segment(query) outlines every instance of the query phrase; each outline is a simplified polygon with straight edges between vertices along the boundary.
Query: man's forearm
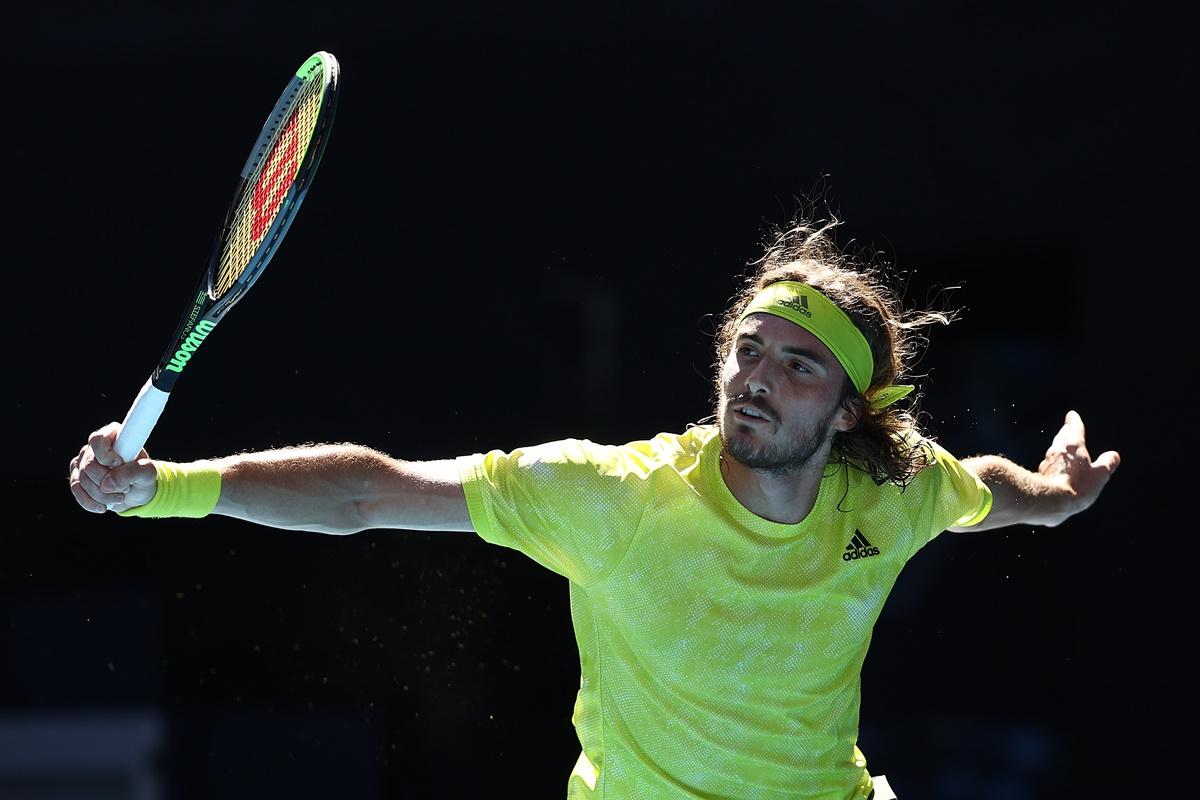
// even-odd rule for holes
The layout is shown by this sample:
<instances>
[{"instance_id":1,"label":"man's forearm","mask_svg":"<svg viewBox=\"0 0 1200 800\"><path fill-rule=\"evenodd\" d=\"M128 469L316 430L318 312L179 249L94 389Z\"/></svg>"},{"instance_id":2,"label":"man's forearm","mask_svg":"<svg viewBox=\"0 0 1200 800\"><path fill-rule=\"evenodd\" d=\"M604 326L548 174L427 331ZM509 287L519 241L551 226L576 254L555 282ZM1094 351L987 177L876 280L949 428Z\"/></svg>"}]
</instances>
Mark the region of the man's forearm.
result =
<instances>
[{"instance_id":1,"label":"man's forearm","mask_svg":"<svg viewBox=\"0 0 1200 800\"><path fill-rule=\"evenodd\" d=\"M1029 471L1001 456L987 455L962 460L963 466L976 475L991 490L993 497L992 509L983 521L972 527L952 529L960 531L977 531L1018 524L1031 525L1056 526L1069 516L1067 510L1070 499L1070 490L1038 473Z\"/></svg>"},{"instance_id":2,"label":"man's forearm","mask_svg":"<svg viewBox=\"0 0 1200 800\"><path fill-rule=\"evenodd\" d=\"M273 527L344 535L372 528L438 531L474 531L455 460L401 461L360 445L344 444L292 448L227 457L213 462L221 472L221 494L213 512Z\"/></svg>"}]
</instances>

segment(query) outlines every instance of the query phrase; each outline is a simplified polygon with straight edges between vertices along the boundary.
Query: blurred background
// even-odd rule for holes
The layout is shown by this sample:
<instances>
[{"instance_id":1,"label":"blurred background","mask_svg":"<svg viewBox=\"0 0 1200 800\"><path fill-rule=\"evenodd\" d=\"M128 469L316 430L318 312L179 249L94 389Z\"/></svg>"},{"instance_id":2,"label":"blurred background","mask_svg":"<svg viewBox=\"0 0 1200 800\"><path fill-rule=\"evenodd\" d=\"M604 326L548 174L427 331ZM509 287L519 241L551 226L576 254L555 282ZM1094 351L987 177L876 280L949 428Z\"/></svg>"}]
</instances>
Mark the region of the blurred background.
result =
<instances>
[{"instance_id":1,"label":"blurred background","mask_svg":"<svg viewBox=\"0 0 1200 800\"><path fill-rule=\"evenodd\" d=\"M769 228L803 209L844 219L837 241L901 277L908 306L962 309L955 325L935 331L918 371L926 430L959 456L996 451L1034 469L1069 408L1082 413L1093 454L1118 448L1124 463L1096 507L1058 527L939 536L907 566L879 622L864 672L860 746L904 800L1162 796L1176 789L1192 608L1186 586L1193 567L1184 482L1193 434L1176 397L1186 397L1192 220L1196 126L1182 117L1196 75L1183 60L1184 22L1128 5L853 3L464 3L429 4L210 3L189 5L42 3L10 16L5 221L10 280L7 415L17 434L4 479L18 514L0 531L0 798L465 797L519 785L521 797L561 798L579 749L569 717L580 680L565 579L470 535L372 531L348 537L278 531L219 518L152 522L84 514L67 493L66 466L94 428L122 416L163 350L210 247L251 142L289 73L318 48L341 59L344 86L330 147L296 225L257 287L207 342L147 445L153 456L177 461L308 442L359 442L407 459L441 458L568 437L615 443L676 431L709 413L713 326Z\"/></svg>"}]
</instances>

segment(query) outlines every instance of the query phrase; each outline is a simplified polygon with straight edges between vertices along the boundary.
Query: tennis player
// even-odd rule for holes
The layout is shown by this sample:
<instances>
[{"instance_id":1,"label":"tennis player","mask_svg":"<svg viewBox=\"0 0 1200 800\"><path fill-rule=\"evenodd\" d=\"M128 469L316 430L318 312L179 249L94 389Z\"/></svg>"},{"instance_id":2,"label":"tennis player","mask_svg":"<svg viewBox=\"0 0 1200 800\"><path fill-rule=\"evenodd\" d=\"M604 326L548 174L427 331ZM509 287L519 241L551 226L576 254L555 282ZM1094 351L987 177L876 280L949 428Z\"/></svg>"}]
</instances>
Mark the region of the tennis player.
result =
<instances>
[{"instance_id":1,"label":"tennis player","mask_svg":"<svg viewBox=\"0 0 1200 800\"><path fill-rule=\"evenodd\" d=\"M882 775L873 778L857 745L861 671L875 621L905 562L941 531L978 531L1010 525L1055 526L1094 503L1121 460L1115 450L1090 458L1081 417L1070 411L1035 473L996 455L959 460L918 430L907 385L900 384L926 325L951 322L951 314L905 311L878 271L853 264L832 242L829 228L801 222L778 232L725 316L716 341L716 415L683 430L617 446L573 439L440 461L407 462L355 445L319 445L252 453L184 464L141 458L124 465L111 449L119 424L101 427L70 463L70 492L85 510L151 518L223 515L280 528L342 534L371 529L474 531L487 542L517 550L567 579L583 678L572 715L582 751L566 785L569 799L883 800L894 796Z\"/></svg>"}]
</instances>

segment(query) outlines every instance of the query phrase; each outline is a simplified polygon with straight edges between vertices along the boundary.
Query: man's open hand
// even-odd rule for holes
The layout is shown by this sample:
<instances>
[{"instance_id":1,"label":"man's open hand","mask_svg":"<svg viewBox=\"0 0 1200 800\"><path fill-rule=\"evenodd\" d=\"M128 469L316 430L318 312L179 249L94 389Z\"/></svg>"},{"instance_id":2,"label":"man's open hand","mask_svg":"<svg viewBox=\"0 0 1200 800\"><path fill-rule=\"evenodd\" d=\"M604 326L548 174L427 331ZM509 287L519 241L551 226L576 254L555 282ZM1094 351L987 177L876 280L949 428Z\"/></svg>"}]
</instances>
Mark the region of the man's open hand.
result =
<instances>
[{"instance_id":1,"label":"man's open hand","mask_svg":"<svg viewBox=\"0 0 1200 800\"><path fill-rule=\"evenodd\" d=\"M1067 490L1067 507L1063 509L1065 517L1082 511L1092 505L1120 463L1119 453L1111 450L1103 453L1094 460L1090 456L1085 443L1085 428L1080 415L1074 411L1069 411L1062 427L1055 436L1038 469L1038 473Z\"/></svg>"}]
</instances>

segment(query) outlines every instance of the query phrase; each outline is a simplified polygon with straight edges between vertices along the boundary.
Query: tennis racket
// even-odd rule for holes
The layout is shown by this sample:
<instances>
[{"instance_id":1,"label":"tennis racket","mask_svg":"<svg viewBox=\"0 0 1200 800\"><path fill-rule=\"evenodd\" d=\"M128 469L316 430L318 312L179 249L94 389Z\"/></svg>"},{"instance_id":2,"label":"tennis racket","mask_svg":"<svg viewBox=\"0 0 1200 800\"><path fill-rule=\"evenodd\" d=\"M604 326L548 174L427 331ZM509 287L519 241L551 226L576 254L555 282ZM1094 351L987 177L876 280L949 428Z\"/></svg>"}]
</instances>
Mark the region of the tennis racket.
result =
<instances>
[{"instance_id":1,"label":"tennis racket","mask_svg":"<svg viewBox=\"0 0 1200 800\"><path fill-rule=\"evenodd\" d=\"M207 270L199 282L162 359L133 402L114 445L115 452L127 463L137 457L159 418L175 384L199 348L219 322L257 280L277 250L307 192L325 148L334 116L339 86L339 64L332 54L318 52L305 61L292 77L262 128L242 171L234 196L212 250Z\"/></svg>"}]
</instances>

